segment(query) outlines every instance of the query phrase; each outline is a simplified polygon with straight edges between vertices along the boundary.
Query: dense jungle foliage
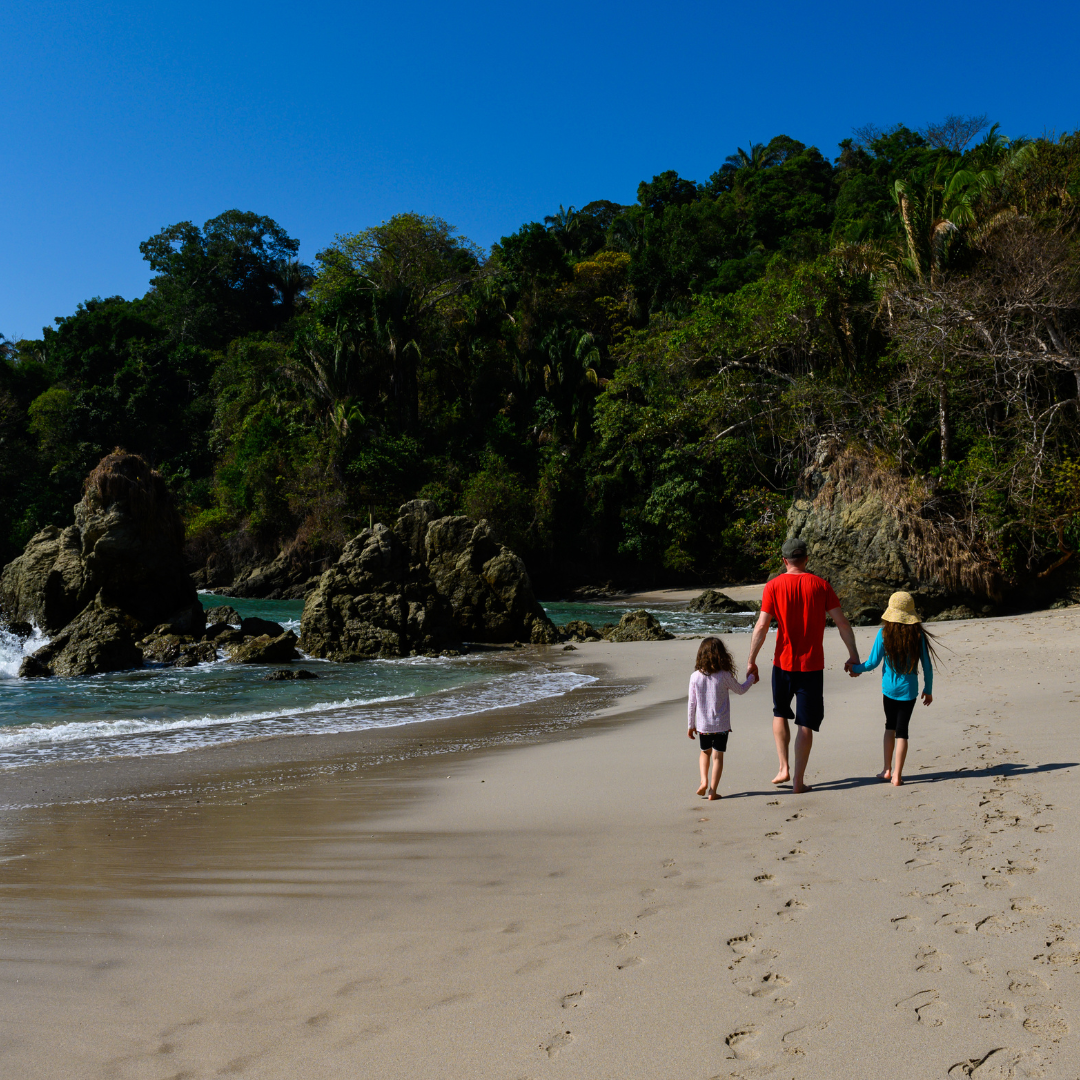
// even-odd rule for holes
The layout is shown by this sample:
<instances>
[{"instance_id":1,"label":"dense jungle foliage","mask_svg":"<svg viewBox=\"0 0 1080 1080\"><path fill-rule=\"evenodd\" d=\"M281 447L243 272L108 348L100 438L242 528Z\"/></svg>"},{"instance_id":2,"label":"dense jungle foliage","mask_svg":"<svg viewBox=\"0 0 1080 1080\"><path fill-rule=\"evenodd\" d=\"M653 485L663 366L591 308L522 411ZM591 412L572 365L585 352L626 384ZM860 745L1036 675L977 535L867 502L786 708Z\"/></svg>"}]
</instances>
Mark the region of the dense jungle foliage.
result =
<instances>
[{"instance_id":1,"label":"dense jungle foliage","mask_svg":"<svg viewBox=\"0 0 1080 1080\"><path fill-rule=\"evenodd\" d=\"M181 495L194 565L212 553L270 558L285 546L316 556L418 495L491 522L504 540L524 555L543 592L597 580L647 584L757 578L771 558L799 475L826 441L864 448L879 464L931 493L921 511L945 520L1008 574L1036 575L1067 559L1080 541L1080 350L1078 318L1080 135L1009 140L982 118L954 118L928 129L863 130L841 144L835 161L785 135L736 151L701 183L667 171L639 184L634 206L600 200L528 223L484 252L442 220L406 212L362 232L342 234L307 267L297 260L298 243L270 218L232 209L199 227L184 221L140 245L155 276L144 298L92 298L34 340L4 341L0 378L0 564L47 523L67 524L87 472L115 444L147 456Z\"/></svg>"}]
</instances>

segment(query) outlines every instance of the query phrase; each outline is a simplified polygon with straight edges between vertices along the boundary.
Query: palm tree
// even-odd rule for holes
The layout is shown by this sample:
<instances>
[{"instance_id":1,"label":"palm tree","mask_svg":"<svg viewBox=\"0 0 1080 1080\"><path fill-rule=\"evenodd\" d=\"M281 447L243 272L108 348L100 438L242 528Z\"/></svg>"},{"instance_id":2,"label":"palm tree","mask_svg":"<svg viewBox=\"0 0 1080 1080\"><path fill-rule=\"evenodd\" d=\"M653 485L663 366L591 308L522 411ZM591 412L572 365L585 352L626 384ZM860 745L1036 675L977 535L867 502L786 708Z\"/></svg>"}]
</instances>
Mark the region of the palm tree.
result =
<instances>
[{"instance_id":1,"label":"palm tree","mask_svg":"<svg viewBox=\"0 0 1080 1080\"><path fill-rule=\"evenodd\" d=\"M736 153L728 156L725 160L725 167L735 170L746 169L752 171L766 168L777 163L782 155L782 151L778 148L769 149L764 143L749 143L749 152L738 147Z\"/></svg>"},{"instance_id":2,"label":"palm tree","mask_svg":"<svg viewBox=\"0 0 1080 1080\"><path fill-rule=\"evenodd\" d=\"M560 204L557 214L545 216L544 222L548 229L564 249L568 252L572 250L571 245L572 234L577 232L579 224L576 208L572 205L567 208Z\"/></svg>"}]
</instances>

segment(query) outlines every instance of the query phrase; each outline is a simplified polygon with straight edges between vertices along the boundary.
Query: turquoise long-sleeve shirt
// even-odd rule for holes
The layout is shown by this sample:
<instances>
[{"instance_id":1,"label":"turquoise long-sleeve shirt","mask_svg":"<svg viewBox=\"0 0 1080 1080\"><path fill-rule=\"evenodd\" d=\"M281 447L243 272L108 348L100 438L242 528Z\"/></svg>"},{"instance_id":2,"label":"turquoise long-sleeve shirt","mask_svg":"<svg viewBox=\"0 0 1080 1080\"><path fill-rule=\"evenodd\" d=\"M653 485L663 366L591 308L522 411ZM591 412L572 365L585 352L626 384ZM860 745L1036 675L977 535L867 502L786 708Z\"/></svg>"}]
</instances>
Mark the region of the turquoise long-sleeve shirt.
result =
<instances>
[{"instance_id":1,"label":"turquoise long-sleeve shirt","mask_svg":"<svg viewBox=\"0 0 1080 1080\"><path fill-rule=\"evenodd\" d=\"M898 673L891 665L884 649L883 638L883 631L879 629L869 656L865 662L851 666L851 670L858 674L875 669L883 660L882 689L883 695L895 700L907 701L917 699L919 695L917 670L906 674ZM924 680L923 693L932 694L933 670L925 638L921 641L921 658Z\"/></svg>"}]
</instances>

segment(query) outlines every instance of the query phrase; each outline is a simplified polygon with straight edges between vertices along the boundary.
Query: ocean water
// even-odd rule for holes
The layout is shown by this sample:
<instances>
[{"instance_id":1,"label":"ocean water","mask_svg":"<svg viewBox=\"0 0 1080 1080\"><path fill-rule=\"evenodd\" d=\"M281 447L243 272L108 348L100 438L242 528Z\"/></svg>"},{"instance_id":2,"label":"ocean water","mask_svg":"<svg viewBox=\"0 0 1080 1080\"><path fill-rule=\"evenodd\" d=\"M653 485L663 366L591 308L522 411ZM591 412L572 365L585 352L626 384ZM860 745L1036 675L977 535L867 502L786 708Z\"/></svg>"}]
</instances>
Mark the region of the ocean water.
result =
<instances>
[{"instance_id":1,"label":"ocean water","mask_svg":"<svg viewBox=\"0 0 1080 1080\"><path fill-rule=\"evenodd\" d=\"M672 604L643 605L656 617L664 629L678 636L690 636L750 632L756 620L756 613L728 615L719 614L705 615L687 611L684 605ZM623 614L644 606L621 603L586 603L554 602L544 604L545 611L556 624L563 625L574 619L584 620L598 629L605 623L617 624Z\"/></svg>"},{"instance_id":2,"label":"ocean water","mask_svg":"<svg viewBox=\"0 0 1080 1080\"><path fill-rule=\"evenodd\" d=\"M509 653L467 655L459 658L415 658L347 664L307 659L295 664L316 673L318 679L267 682L265 665L234 665L221 659L192 668L177 669L157 666L78 679L23 680L16 677L21 659L46 641L39 633L25 643L0 630L0 770L38 763L166 754L214 744L268 736L345 732L460 716L557 697L596 680L591 676ZM695 616L673 607L659 606L650 609L673 634L694 634L749 629L754 616ZM229 604L242 616L260 616L298 630L303 601L246 600L203 595L204 607ZM618 620L630 608L614 604L545 604L550 617L559 624L582 618L597 626Z\"/></svg>"}]
</instances>

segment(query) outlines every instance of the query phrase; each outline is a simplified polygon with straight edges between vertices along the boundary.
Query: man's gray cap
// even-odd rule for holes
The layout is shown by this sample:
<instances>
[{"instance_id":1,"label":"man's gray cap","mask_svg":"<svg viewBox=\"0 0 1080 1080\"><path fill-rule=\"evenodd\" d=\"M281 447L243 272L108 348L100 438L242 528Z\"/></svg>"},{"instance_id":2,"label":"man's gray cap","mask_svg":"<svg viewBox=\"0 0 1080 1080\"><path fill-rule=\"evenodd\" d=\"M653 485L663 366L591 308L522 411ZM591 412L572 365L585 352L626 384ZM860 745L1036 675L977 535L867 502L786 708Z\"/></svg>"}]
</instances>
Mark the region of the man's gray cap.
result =
<instances>
[{"instance_id":1,"label":"man's gray cap","mask_svg":"<svg viewBox=\"0 0 1080 1080\"><path fill-rule=\"evenodd\" d=\"M783 557L789 559L799 559L807 557L807 547L805 541L798 537L788 538L783 544L782 549Z\"/></svg>"}]
</instances>

